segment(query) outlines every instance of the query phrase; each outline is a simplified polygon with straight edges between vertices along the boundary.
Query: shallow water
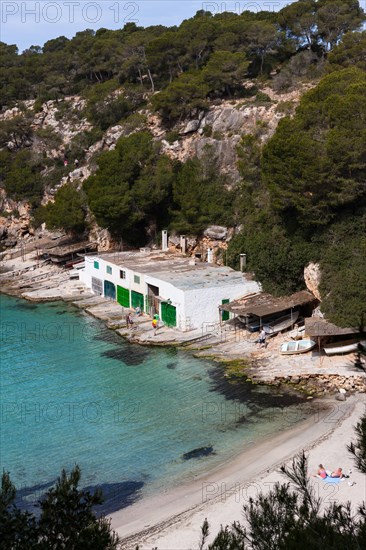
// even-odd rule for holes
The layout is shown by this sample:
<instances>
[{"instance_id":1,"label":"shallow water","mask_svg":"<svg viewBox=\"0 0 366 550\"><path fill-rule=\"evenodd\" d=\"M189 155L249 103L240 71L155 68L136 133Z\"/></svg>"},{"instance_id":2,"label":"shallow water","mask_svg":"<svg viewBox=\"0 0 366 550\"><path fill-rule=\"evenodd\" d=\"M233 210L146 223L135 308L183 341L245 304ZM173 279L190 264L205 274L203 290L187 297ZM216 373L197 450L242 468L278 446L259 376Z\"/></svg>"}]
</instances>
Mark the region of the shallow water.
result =
<instances>
[{"instance_id":1,"label":"shallow water","mask_svg":"<svg viewBox=\"0 0 366 550\"><path fill-rule=\"evenodd\" d=\"M246 383L233 385L224 377L222 367L209 361L196 359L188 353L173 349L147 348L127 343L99 322L62 303L34 304L1 295L1 393L2 409L0 442L1 448L1 467L11 472L11 478L18 488L18 504L31 510L34 503L58 476L62 468L69 470L77 463L82 469L82 486L101 486L106 496L103 512L109 513L130 504L136 499L189 479L228 460L263 436L288 428L312 412L303 399Z\"/></svg>"}]
</instances>

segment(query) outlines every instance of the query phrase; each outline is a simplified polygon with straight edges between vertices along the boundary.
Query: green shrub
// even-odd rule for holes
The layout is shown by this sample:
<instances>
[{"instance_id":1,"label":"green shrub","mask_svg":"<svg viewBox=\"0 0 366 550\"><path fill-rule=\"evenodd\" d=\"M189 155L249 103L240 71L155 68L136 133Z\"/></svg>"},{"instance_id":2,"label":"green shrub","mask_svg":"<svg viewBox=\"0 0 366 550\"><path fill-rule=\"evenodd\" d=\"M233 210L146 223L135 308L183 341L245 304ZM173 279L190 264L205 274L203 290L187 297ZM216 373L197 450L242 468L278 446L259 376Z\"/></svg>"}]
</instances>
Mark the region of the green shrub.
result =
<instances>
[{"instance_id":1,"label":"green shrub","mask_svg":"<svg viewBox=\"0 0 366 550\"><path fill-rule=\"evenodd\" d=\"M291 101L281 101L276 105L276 109L275 109L277 113L282 113L286 115L289 115L293 113L295 109L295 104Z\"/></svg>"},{"instance_id":2,"label":"green shrub","mask_svg":"<svg viewBox=\"0 0 366 550\"><path fill-rule=\"evenodd\" d=\"M171 144L180 139L180 135L179 132L175 131L170 131L165 134L165 138L167 142Z\"/></svg>"},{"instance_id":3,"label":"green shrub","mask_svg":"<svg viewBox=\"0 0 366 550\"><path fill-rule=\"evenodd\" d=\"M260 91L258 91L255 97L255 103L258 104L263 104L272 103L272 101L270 97L267 94Z\"/></svg>"}]
</instances>

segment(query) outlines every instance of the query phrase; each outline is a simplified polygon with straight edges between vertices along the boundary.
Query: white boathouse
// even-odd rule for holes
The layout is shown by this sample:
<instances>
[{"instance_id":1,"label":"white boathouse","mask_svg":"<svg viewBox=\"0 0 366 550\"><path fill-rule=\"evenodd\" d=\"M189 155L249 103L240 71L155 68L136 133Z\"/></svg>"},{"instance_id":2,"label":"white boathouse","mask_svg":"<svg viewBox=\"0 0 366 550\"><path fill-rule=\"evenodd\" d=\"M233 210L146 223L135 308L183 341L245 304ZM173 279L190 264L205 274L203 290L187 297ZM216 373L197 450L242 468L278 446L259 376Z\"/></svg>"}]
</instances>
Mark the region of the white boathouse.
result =
<instances>
[{"instance_id":1,"label":"white boathouse","mask_svg":"<svg viewBox=\"0 0 366 550\"><path fill-rule=\"evenodd\" d=\"M138 308L150 315L158 314L165 325L178 328L183 331L201 328L206 323L218 323L220 314L226 316L226 312L220 313L219 306L240 297L260 291L259 285L246 274L211 263L196 261L192 258L174 255L166 251L153 251L149 249L141 249L140 251L107 253L85 257L85 267L79 278L96 294L115 300L124 308Z\"/></svg>"}]
</instances>

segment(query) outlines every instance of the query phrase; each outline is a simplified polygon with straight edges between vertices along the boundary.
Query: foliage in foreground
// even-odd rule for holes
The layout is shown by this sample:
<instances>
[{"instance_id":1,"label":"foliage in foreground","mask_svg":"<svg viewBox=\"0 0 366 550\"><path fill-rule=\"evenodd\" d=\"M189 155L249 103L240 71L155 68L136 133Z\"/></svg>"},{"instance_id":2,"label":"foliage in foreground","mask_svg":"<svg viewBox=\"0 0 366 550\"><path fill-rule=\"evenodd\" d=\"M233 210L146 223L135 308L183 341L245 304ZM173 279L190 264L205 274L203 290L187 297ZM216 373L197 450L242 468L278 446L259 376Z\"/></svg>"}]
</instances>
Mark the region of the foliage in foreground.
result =
<instances>
[{"instance_id":1,"label":"foliage in foreground","mask_svg":"<svg viewBox=\"0 0 366 550\"><path fill-rule=\"evenodd\" d=\"M21 550L27 550L31 549L40 550L52 549L85 550L91 548L95 550L112 550L117 548L119 541L117 536L111 529L109 521L103 517L97 518L92 508L103 502L101 491L96 491L93 495L88 491L78 489L80 478L80 469L76 466L69 475L63 470L54 487L49 490L39 502L41 512L38 519L32 513L20 511L14 503L16 492L15 488L7 472L3 472L0 496L0 532L1 548Z\"/></svg>"}]
</instances>

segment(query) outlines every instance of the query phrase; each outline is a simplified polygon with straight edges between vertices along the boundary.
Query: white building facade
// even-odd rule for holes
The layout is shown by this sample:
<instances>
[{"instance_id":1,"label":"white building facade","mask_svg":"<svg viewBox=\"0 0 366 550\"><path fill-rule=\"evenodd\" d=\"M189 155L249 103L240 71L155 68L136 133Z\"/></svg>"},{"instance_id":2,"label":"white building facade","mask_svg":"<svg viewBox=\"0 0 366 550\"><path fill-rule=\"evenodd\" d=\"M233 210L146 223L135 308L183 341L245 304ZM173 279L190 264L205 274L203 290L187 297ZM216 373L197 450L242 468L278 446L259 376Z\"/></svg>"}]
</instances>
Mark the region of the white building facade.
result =
<instances>
[{"instance_id":1,"label":"white building facade","mask_svg":"<svg viewBox=\"0 0 366 550\"><path fill-rule=\"evenodd\" d=\"M259 285L244 274L227 267L221 267L211 264L200 262L195 266L190 258L176 256L162 252L124 252L126 253L106 254L95 256L86 256L84 269L80 275L80 280L96 294L115 300L124 308L138 308L151 316L157 313L165 325L175 327L183 331L201 328L206 324L220 322L219 306L240 297L260 291Z\"/></svg>"}]
</instances>

